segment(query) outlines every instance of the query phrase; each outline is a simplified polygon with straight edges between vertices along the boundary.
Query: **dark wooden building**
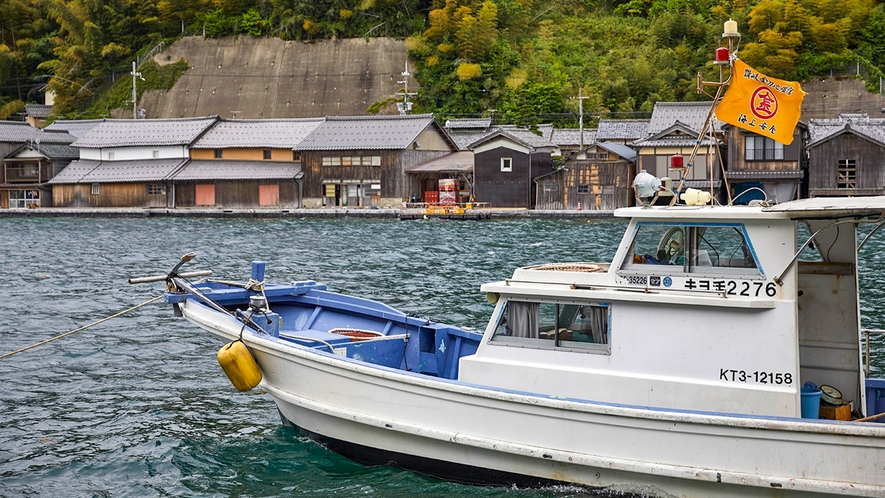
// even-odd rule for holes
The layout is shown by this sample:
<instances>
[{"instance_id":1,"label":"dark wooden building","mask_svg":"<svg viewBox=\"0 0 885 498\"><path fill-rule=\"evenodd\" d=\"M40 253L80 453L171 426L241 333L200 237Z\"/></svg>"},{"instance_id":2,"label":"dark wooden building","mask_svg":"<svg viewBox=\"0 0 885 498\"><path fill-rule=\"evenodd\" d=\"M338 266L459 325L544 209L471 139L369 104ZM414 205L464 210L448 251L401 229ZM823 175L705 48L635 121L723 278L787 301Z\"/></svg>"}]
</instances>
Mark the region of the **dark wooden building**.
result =
<instances>
[{"instance_id":1,"label":"dark wooden building","mask_svg":"<svg viewBox=\"0 0 885 498\"><path fill-rule=\"evenodd\" d=\"M303 207L342 206L356 207L363 206L397 207L420 193L420 188L409 181L406 171L411 167L456 151L456 145L431 115L329 117L299 144L297 150L301 159L303 178Z\"/></svg>"},{"instance_id":2,"label":"dark wooden building","mask_svg":"<svg viewBox=\"0 0 885 498\"><path fill-rule=\"evenodd\" d=\"M0 208L33 208L43 206L52 206L51 188L47 183L69 163L78 157L78 151L69 145L75 140L73 136L63 131L42 131L22 122L0 122Z\"/></svg>"},{"instance_id":3,"label":"dark wooden building","mask_svg":"<svg viewBox=\"0 0 885 498\"><path fill-rule=\"evenodd\" d=\"M534 209L536 202L535 179L553 172L551 152L556 145L541 137L524 130L509 129L499 131L479 140L470 146L474 153L474 201L488 203L493 208L519 208Z\"/></svg>"},{"instance_id":4,"label":"dark wooden building","mask_svg":"<svg viewBox=\"0 0 885 498\"><path fill-rule=\"evenodd\" d=\"M885 194L885 118L871 118L865 114L841 114L837 119L814 119L809 121L808 168L808 193L809 197L826 196L848 196L881 195Z\"/></svg>"},{"instance_id":5,"label":"dark wooden building","mask_svg":"<svg viewBox=\"0 0 885 498\"><path fill-rule=\"evenodd\" d=\"M537 209L543 210L576 209L610 211L618 208L631 206L632 202L631 182L636 172L635 164L636 154L634 150L620 143L602 142L590 146L592 153L580 152L565 161L564 167L546 175L536 178L537 199Z\"/></svg>"},{"instance_id":6,"label":"dark wooden building","mask_svg":"<svg viewBox=\"0 0 885 498\"><path fill-rule=\"evenodd\" d=\"M734 204L746 204L753 200L765 199L776 202L784 202L801 198L806 189L803 184L805 173L805 146L808 134L808 127L800 122L794 131L793 142L789 145L784 145L771 139L731 125L724 125L728 143L726 176Z\"/></svg>"}]
</instances>

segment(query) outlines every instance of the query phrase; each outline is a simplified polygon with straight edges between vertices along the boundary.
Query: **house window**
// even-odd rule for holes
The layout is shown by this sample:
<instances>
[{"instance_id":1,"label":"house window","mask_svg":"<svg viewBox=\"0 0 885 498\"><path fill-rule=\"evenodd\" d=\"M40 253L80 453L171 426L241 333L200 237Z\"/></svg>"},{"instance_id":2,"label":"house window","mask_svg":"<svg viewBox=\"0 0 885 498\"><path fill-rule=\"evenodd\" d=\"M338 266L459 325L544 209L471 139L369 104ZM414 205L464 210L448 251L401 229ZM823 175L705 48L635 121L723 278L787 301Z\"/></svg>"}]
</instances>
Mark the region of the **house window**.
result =
<instances>
[{"instance_id":1,"label":"house window","mask_svg":"<svg viewBox=\"0 0 885 498\"><path fill-rule=\"evenodd\" d=\"M159 150L156 150L152 151L152 157L154 158L158 158L160 157L160 153Z\"/></svg>"},{"instance_id":2,"label":"house window","mask_svg":"<svg viewBox=\"0 0 885 498\"><path fill-rule=\"evenodd\" d=\"M491 339L491 343L497 345L560 350L592 352L610 354L611 331L609 326L610 306L606 304L577 302L535 302L511 300L502 304L495 332Z\"/></svg>"},{"instance_id":3,"label":"house window","mask_svg":"<svg viewBox=\"0 0 885 498\"><path fill-rule=\"evenodd\" d=\"M263 152L263 159L265 160L269 160L272 158L272 154L270 149L264 149Z\"/></svg>"},{"instance_id":4,"label":"house window","mask_svg":"<svg viewBox=\"0 0 885 498\"><path fill-rule=\"evenodd\" d=\"M837 188L843 189L852 188L857 188L856 175L856 164L855 160L839 160L837 168Z\"/></svg>"},{"instance_id":5,"label":"house window","mask_svg":"<svg viewBox=\"0 0 885 498\"><path fill-rule=\"evenodd\" d=\"M371 156L371 165L376 166L380 166L381 164L381 156Z\"/></svg>"},{"instance_id":6,"label":"house window","mask_svg":"<svg viewBox=\"0 0 885 498\"><path fill-rule=\"evenodd\" d=\"M94 195L99 195L100 191L100 184L96 183L93 183L91 186L91 194Z\"/></svg>"},{"instance_id":7,"label":"house window","mask_svg":"<svg viewBox=\"0 0 885 498\"><path fill-rule=\"evenodd\" d=\"M589 194L590 192L590 188L589 184L581 184L577 185L577 193L580 194Z\"/></svg>"},{"instance_id":8,"label":"house window","mask_svg":"<svg viewBox=\"0 0 885 498\"><path fill-rule=\"evenodd\" d=\"M166 195L166 186L163 184L147 184L147 195Z\"/></svg>"},{"instance_id":9,"label":"house window","mask_svg":"<svg viewBox=\"0 0 885 498\"><path fill-rule=\"evenodd\" d=\"M214 158L219 159L223 157L223 150L221 149L215 149L214 152Z\"/></svg>"},{"instance_id":10,"label":"house window","mask_svg":"<svg viewBox=\"0 0 885 498\"><path fill-rule=\"evenodd\" d=\"M354 164L352 158L350 157L342 157L341 160L341 165L346 166L350 166ZM359 157L355 159L359 160Z\"/></svg>"},{"instance_id":11,"label":"house window","mask_svg":"<svg viewBox=\"0 0 885 498\"><path fill-rule=\"evenodd\" d=\"M114 156L115 156L114 152L108 152L108 156L107 159L110 160L114 160Z\"/></svg>"},{"instance_id":12,"label":"house window","mask_svg":"<svg viewBox=\"0 0 885 498\"><path fill-rule=\"evenodd\" d=\"M767 137L755 136L745 136L745 159L749 161L755 160L759 161L764 160L784 160L784 155L783 144Z\"/></svg>"},{"instance_id":13,"label":"house window","mask_svg":"<svg viewBox=\"0 0 885 498\"><path fill-rule=\"evenodd\" d=\"M301 156L299 152L295 151L293 151L293 161L299 161L301 160Z\"/></svg>"},{"instance_id":14,"label":"house window","mask_svg":"<svg viewBox=\"0 0 885 498\"><path fill-rule=\"evenodd\" d=\"M609 153L607 152L597 152L596 155L596 159L604 160L608 160L609 156Z\"/></svg>"},{"instance_id":15,"label":"house window","mask_svg":"<svg viewBox=\"0 0 885 498\"><path fill-rule=\"evenodd\" d=\"M501 158L501 171L504 172L511 172L512 170L512 158L507 157L509 158Z\"/></svg>"}]
</instances>

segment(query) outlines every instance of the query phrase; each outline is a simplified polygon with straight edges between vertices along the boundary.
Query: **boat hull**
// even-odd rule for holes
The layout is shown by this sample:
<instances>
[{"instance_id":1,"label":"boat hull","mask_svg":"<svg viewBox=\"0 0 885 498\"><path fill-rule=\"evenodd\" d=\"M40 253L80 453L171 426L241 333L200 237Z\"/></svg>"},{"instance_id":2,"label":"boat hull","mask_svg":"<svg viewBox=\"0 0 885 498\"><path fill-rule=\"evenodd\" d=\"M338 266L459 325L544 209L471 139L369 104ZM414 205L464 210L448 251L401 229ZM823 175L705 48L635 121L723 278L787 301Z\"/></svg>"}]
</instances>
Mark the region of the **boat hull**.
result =
<instances>
[{"instance_id":1,"label":"boat hull","mask_svg":"<svg viewBox=\"0 0 885 498\"><path fill-rule=\"evenodd\" d=\"M768 495L778 496L885 496L885 428L866 424L809 422L798 419L733 416L721 414L653 409L558 398L482 387L379 367L258 336L244 336L264 374L263 388L273 397L284 419L335 451L365 463L393 463L404 468L449 479L493 484L565 482L651 495L688 497ZM190 301L181 306L185 318L229 341L239 336L238 324ZM508 481L514 475L522 477L520 481Z\"/></svg>"}]
</instances>

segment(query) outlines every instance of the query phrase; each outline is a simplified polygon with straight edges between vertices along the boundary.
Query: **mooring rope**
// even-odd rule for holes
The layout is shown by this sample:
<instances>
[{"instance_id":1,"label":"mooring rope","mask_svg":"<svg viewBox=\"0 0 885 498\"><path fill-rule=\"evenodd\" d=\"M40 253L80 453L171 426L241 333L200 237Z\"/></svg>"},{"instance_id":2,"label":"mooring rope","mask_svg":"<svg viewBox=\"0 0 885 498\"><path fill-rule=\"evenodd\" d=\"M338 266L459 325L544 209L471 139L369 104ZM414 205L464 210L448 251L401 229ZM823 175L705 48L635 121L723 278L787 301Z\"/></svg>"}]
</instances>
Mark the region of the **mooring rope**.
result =
<instances>
[{"instance_id":1,"label":"mooring rope","mask_svg":"<svg viewBox=\"0 0 885 498\"><path fill-rule=\"evenodd\" d=\"M0 356L1 359L20 353L33 348L53 341L104 322L111 319L115 318L163 298L164 296L160 295L145 302L132 307L102 319L62 334L9 353Z\"/></svg>"}]
</instances>

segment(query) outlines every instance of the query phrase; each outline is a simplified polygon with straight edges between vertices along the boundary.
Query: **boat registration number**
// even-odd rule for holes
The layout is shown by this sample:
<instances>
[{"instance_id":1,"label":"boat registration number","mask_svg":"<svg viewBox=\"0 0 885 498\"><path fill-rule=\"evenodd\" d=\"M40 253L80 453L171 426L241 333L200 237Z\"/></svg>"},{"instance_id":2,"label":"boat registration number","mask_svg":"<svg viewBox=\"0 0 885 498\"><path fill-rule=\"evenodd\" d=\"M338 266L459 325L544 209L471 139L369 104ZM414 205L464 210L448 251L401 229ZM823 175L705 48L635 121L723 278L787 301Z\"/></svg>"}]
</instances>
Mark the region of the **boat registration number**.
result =
<instances>
[{"instance_id":1,"label":"boat registration number","mask_svg":"<svg viewBox=\"0 0 885 498\"><path fill-rule=\"evenodd\" d=\"M726 381L741 382L745 383L750 382L765 384L790 385L793 383L793 375L788 372L775 372L755 371L749 372L744 370L726 369L720 369L719 379Z\"/></svg>"},{"instance_id":2,"label":"boat registration number","mask_svg":"<svg viewBox=\"0 0 885 498\"><path fill-rule=\"evenodd\" d=\"M766 282L755 281L753 282L732 280L704 279L686 278L683 285L686 290L701 290L721 292L730 295L752 297L758 297L762 296L775 297L778 291L776 284L773 282Z\"/></svg>"}]
</instances>

